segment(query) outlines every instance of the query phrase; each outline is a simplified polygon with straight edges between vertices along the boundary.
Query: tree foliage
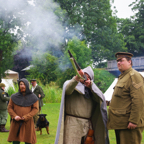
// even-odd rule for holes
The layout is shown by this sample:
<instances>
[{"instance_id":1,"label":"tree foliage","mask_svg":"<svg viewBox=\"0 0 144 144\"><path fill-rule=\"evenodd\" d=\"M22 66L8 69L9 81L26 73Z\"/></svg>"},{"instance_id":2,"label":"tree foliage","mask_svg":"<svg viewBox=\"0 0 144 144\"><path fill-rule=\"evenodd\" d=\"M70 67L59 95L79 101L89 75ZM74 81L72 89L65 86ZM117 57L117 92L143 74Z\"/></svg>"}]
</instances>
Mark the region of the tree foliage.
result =
<instances>
[{"instance_id":1,"label":"tree foliage","mask_svg":"<svg viewBox=\"0 0 144 144\"><path fill-rule=\"evenodd\" d=\"M132 5L132 10L137 12L136 13L135 16L130 17L132 18L122 19L118 19L118 28L119 32L123 34L124 36L124 40L128 49L128 51L134 54L134 56L142 56L144 52L144 2L143 0L137 1L137 0L130 5L131 7Z\"/></svg>"},{"instance_id":2,"label":"tree foliage","mask_svg":"<svg viewBox=\"0 0 144 144\"><path fill-rule=\"evenodd\" d=\"M33 57L33 60L31 64L35 67L33 67L28 71L29 75L26 77L30 80L31 79L39 79L44 85L50 83L52 81L56 81L57 77L56 72L56 68L58 67L58 63L57 58L48 53L45 53L45 54L41 56L40 54L35 55L35 57Z\"/></svg>"},{"instance_id":3,"label":"tree foliage","mask_svg":"<svg viewBox=\"0 0 144 144\"><path fill-rule=\"evenodd\" d=\"M20 29L21 25L20 20L20 12L22 11L22 7L15 7L15 9L13 10L7 7L7 6L10 1L6 0L8 1L3 1L3 5L1 0L0 4L0 80L2 75L3 77L4 75L5 70L12 68L13 60L13 55L14 49L18 41L22 36L22 31Z\"/></svg>"},{"instance_id":4,"label":"tree foliage","mask_svg":"<svg viewBox=\"0 0 144 144\"><path fill-rule=\"evenodd\" d=\"M94 69L94 82L103 93L106 91L114 80L115 76L114 78L114 75L113 75L104 69Z\"/></svg>"},{"instance_id":5,"label":"tree foliage","mask_svg":"<svg viewBox=\"0 0 144 144\"><path fill-rule=\"evenodd\" d=\"M88 66L89 65L91 65L93 61L91 59L91 49L86 46L85 41L80 41L77 37L73 37L75 38L71 39L68 43L63 57L61 57L59 66L59 70L57 71L60 71L56 74L58 74L58 78L57 82L62 88L63 83L67 80L70 79L76 74L69 59L70 55L69 57L68 51L69 49L76 61L82 69Z\"/></svg>"},{"instance_id":6,"label":"tree foliage","mask_svg":"<svg viewBox=\"0 0 144 144\"><path fill-rule=\"evenodd\" d=\"M109 59L114 59L114 53L118 51L126 51L125 42L124 44L123 36L117 32L116 23L116 19L112 16L112 12L110 8L110 1L108 0L94 0L96 1L90 0L91 1L83 0L74 0L76 1L70 0L54 0L59 2L61 7L67 11L67 17L69 24L67 27L68 31L69 32L73 27L77 27L77 25L79 25L78 29L79 31L79 35L78 35L80 39L85 39L87 45L90 45L92 50L92 58L94 62L101 62L101 61L106 59L111 60Z\"/></svg>"}]
</instances>

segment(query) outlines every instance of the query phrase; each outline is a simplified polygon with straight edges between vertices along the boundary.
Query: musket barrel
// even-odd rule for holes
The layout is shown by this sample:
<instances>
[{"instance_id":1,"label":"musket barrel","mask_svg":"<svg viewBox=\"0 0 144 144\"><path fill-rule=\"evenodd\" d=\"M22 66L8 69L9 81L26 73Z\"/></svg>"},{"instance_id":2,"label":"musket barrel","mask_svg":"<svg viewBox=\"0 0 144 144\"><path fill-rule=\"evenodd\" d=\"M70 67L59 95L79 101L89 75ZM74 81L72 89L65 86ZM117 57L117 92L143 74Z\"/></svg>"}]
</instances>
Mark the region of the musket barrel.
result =
<instances>
[{"instance_id":1,"label":"musket barrel","mask_svg":"<svg viewBox=\"0 0 144 144\"><path fill-rule=\"evenodd\" d=\"M81 68L76 61L70 51L69 49L68 52L70 56L70 58L73 58L75 64L78 70L81 70Z\"/></svg>"}]
</instances>

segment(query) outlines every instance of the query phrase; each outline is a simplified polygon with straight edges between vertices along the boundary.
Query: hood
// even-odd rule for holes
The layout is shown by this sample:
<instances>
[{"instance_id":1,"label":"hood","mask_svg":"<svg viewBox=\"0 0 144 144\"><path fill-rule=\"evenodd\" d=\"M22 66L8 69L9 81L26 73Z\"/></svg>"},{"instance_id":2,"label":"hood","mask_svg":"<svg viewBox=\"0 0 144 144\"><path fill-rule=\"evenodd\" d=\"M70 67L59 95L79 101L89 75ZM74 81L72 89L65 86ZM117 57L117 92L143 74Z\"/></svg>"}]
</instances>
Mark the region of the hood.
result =
<instances>
[{"instance_id":1,"label":"hood","mask_svg":"<svg viewBox=\"0 0 144 144\"><path fill-rule=\"evenodd\" d=\"M20 85L20 82L23 82L25 84L26 88L26 94L28 94L32 93L29 87L29 83L27 79L23 78L18 81L18 85ZM20 89L19 87L19 91L20 93Z\"/></svg>"},{"instance_id":2,"label":"hood","mask_svg":"<svg viewBox=\"0 0 144 144\"><path fill-rule=\"evenodd\" d=\"M93 80L94 82L94 73L91 67L89 66L85 68L84 67L83 72L84 72L88 74L90 77L92 82ZM79 82L75 88L75 89L83 94L85 94L85 85L80 82Z\"/></svg>"},{"instance_id":3,"label":"hood","mask_svg":"<svg viewBox=\"0 0 144 144\"><path fill-rule=\"evenodd\" d=\"M36 95L33 93L32 92L29 88L29 83L27 79L23 78L24 79L20 79L18 82L18 86L20 83L20 82L24 82L24 83L26 87L26 92L24 97L20 91L20 90L19 88L19 92L15 94L14 93L11 97L11 100L17 105L25 107L30 106L35 103L38 99Z\"/></svg>"},{"instance_id":4,"label":"hood","mask_svg":"<svg viewBox=\"0 0 144 144\"><path fill-rule=\"evenodd\" d=\"M85 68L84 67L83 72L87 73L90 77L93 82L94 80L94 73L91 67L89 66Z\"/></svg>"}]
</instances>

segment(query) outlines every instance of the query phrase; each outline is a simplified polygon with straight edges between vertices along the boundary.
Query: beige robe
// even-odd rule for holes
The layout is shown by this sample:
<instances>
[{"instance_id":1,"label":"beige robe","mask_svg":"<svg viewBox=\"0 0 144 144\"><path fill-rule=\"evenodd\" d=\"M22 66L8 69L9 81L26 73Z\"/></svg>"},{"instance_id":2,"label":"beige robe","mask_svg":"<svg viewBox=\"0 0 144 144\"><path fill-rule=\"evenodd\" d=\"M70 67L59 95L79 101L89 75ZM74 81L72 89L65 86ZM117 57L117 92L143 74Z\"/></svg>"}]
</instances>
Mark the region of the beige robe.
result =
<instances>
[{"instance_id":1,"label":"beige robe","mask_svg":"<svg viewBox=\"0 0 144 144\"><path fill-rule=\"evenodd\" d=\"M102 117L100 112L100 108L102 101L97 95L96 92L95 94L91 88L92 94L93 94L92 99L88 99L84 98L84 95L76 89L75 88L78 83L74 78L67 84L65 92L65 102L64 106L60 132L58 144L80 144L81 142L81 138L86 135L89 129L89 126L91 129L91 125L89 125L89 121L85 119L73 117L65 114L68 114L73 115L81 117L89 118L91 117L93 127L94 131L95 140L95 144L105 144L106 134L106 133Z\"/></svg>"}]
</instances>

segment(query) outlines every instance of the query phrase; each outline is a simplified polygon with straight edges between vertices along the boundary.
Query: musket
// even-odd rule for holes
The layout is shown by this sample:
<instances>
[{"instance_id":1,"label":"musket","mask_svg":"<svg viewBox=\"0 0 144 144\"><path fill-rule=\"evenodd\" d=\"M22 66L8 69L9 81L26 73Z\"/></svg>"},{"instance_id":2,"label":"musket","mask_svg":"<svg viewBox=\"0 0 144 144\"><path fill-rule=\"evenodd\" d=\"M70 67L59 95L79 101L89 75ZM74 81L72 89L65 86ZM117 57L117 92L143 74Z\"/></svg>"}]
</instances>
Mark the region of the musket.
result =
<instances>
[{"instance_id":1,"label":"musket","mask_svg":"<svg viewBox=\"0 0 144 144\"><path fill-rule=\"evenodd\" d=\"M80 76L81 75L77 72L81 70L81 68L76 61L70 51L69 49L68 52L70 56L70 60L75 71L78 77L79 77L85 81L87 80L87 78L85 74L82 76L84 77Z\"/></svg>"}]
</instances>

